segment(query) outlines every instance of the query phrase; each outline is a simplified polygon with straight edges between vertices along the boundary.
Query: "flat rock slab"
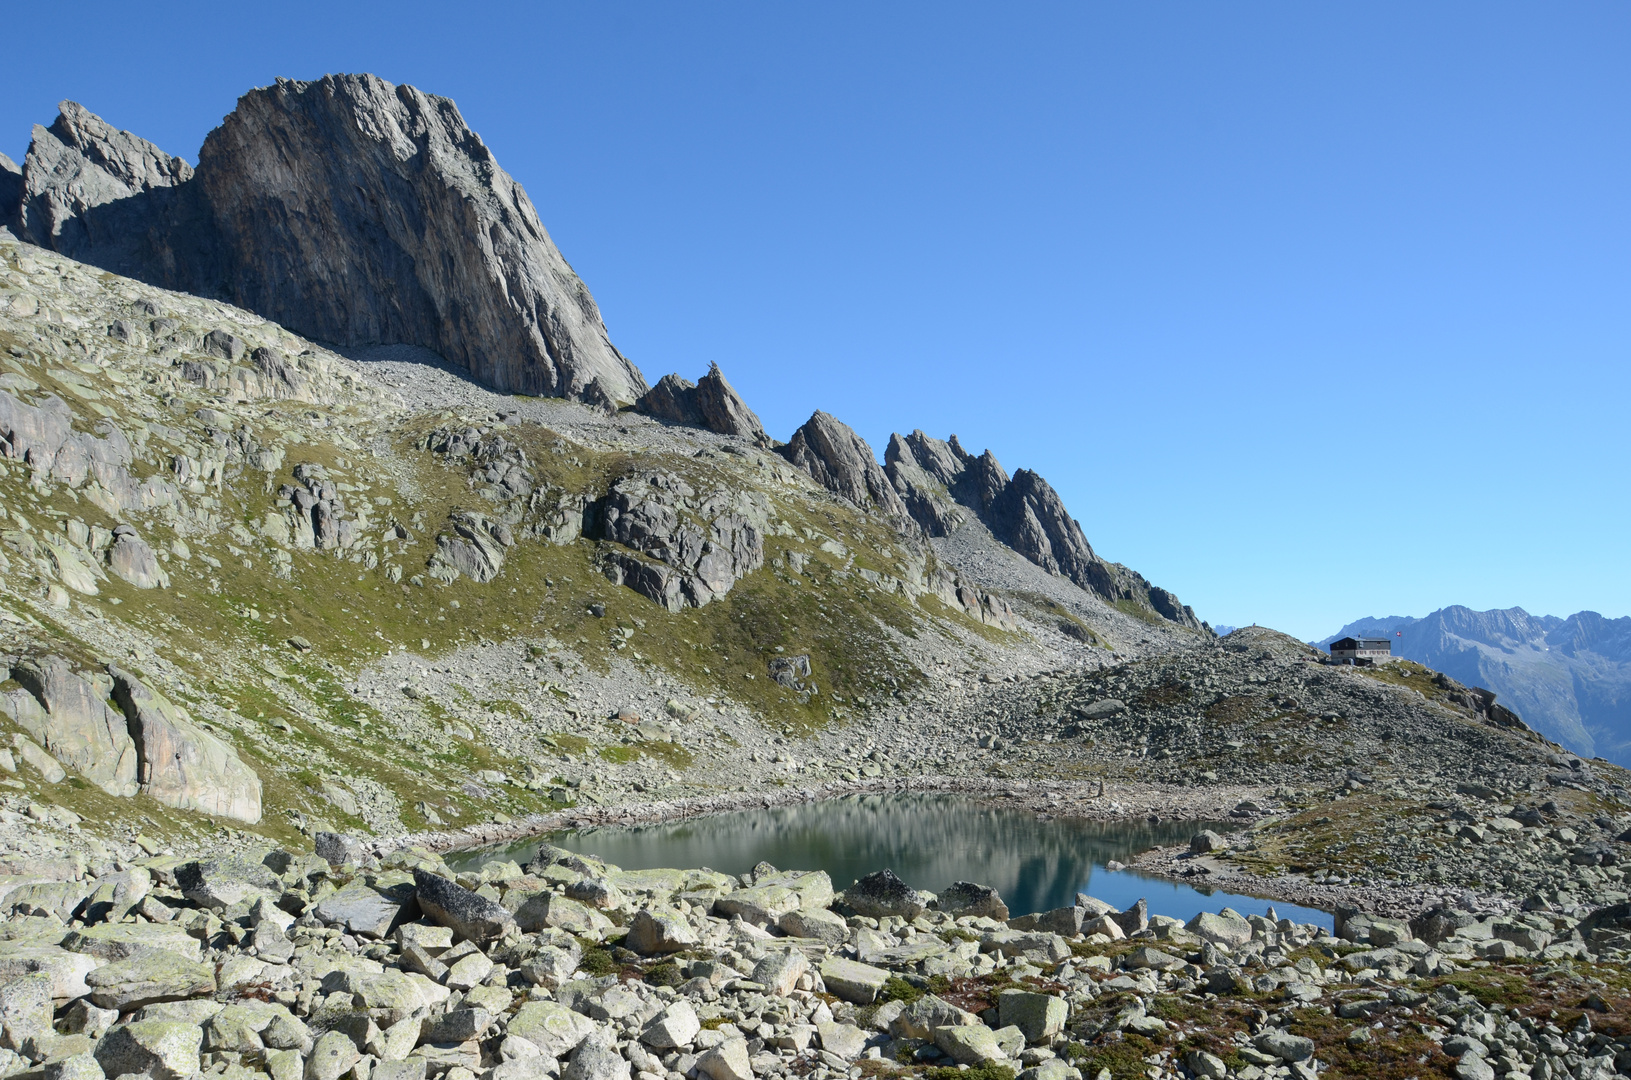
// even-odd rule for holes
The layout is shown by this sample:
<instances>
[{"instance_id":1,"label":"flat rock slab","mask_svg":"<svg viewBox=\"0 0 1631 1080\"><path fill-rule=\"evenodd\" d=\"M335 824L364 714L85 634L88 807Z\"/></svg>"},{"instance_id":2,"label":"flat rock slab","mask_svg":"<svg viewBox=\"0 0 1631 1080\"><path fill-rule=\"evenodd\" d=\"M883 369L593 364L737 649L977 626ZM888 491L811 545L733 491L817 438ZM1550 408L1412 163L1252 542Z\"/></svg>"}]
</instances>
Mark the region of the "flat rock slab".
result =
<instances>
[{"instance_id":1,"label":"flat rock slab","mask_svg":"<svg viewBox=\"0 0 1631 1080\"><path fill-rule=\"evenodd\" d=\"M836 957L822 961L819 971L828 991L843 1000L856 1004L866 1005L875 1002L890 974L885 970L865 964Z\"/></svg>"},{"instance_id":2,"label":"flat rock slab","mask_svg":"<svg viewBox=\"0 0 1631 1080\"><path fill-rule=\"evenodd\" d=\"M354 881L320 900L315 910L316 916L327 924L340 926L352 934L373 939L385 938L398 922L413 917L417 910L408 910L414 899L414 886L399 884L383 891L360 881Z\"/></svg>"},{"instance_id":3,"label":"flat rock slab","mask_svg":"<svg viewBox=\"0 0 1631 1080\"><path fill-rule=\"evenodd\" d=\"M73 931L63 939L62 947L72 952L83 953L111 963L131 958L145 951L162 950L173 953L195 964L203 960L203 943L178 925L149 923L104 923Z\"/></svg>"},{"instance_id":4,"label":"flat rock slab","mask_svg":"<svg viewBox=\"0 0 1631 1080\"><path fill-rule=\"evenodd\" d=\"M26 974L43 973L50 978L51 996L55 1001L66 1002L90 992L84 978L99 965L93 956L67 951L56 946L29 942L22 943L0 942L0 985Z\"/></svg>"},{"instance_id":5,"label":"flat rock slab","mask_svg":"<svg viewBox=\"0 0 1631 1080\"><path fill-rule=\"evenodd\" d=\"M507 1031L510 1036L523 1039L537 1047L542 1054L555 1058L560 1058L570 1053L597 1028L595 1023L585 1016L558 1002L546 1001L530 1001L523 1004L507 1024Z\"/></svg>"},{"instance_id":6,"label":"flat rock slab","mask_svg":"<svg viewBox=\"0 0 1631 1080\"><path fill-rule=\"evenodd\" d=\"M207 964L194 963L166 950L155 950L93 970L86 977L91 1002L101 1008L117 1009L121 1013L153 1003L186 999L213 994L217 988L214 968Z\"/></svg>"}]
</instances>

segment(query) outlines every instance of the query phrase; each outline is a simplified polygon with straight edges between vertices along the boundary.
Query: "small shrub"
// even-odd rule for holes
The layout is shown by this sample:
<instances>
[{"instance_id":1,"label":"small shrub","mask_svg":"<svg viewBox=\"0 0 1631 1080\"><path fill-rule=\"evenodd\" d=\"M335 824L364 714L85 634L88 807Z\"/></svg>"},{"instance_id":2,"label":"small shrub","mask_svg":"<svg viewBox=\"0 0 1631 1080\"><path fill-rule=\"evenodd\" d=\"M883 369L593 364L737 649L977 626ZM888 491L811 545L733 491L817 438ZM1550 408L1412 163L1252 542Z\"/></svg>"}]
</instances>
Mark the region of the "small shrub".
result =
<instances>
[{"instance_id":1,"label":"small shrub","mask_svg":"<svg viewBox=\"0 0 1631 1080\"><path fill-rule=\"evenodd\" d=\"M619 966L609 950L597 947L585 951L579 965L579 971L592 977L601 977L618 973Z\"/></svg>"},{"instance_id":2,"label":"small shrub","mask_svg":"<svg viewBox=\"0 0 1631 1080\"><path fill-rule=\"evenodd\" d=\"M965 1070L949 1067L935 1067L927 1069L923 1074L926 1080L1014 1080L1015 1074L1011 1067L989 1062L985 1062Z\"/></svg>"},{"instance_id":3,"label":"small shrub","mask_svg":"<svg viewBox=\"0 0 1631 1080\"><path fill-rule=\"evenodd\" d=\"M901 1001L909 1005L924 996L924 991L898 976L892 976L885 983L878 997L879 1004L890 1001Z\"/></svg>"},{"instance_id":4,"label":"small shrub","mask_svg":"<svg viewBox=\"0 0 1631 1080\"><path fill-rule=\"evenodd\" d=\"M646 983L653 986L660 986L676 987L683 983L684 979L677 964L672 961L665 961L655 965L644 972L643 978Z\"/></svg>"}]
</instances>

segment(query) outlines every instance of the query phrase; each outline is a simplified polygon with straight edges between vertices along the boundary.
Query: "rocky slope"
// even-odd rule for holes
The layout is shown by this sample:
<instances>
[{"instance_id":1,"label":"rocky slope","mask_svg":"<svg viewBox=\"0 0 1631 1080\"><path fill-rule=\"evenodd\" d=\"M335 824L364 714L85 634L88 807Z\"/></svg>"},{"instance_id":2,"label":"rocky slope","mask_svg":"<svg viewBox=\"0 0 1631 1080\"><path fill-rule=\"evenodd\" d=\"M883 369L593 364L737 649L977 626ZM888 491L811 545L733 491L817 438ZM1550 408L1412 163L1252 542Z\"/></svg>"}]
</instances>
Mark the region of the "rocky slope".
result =
<instances>
[{"instance_id":1,"label":"rocky slope","mask_svg":"<svg viewBox=\"0 0 1631 1080\"><path fill-rule=\"evenodd\" d=\"M355 363L240 309L119 278L31 246L4 241L0 303L0 503L5 509L0 641L13 676L6 725L18 811L45 797L96 825L195 836L209 828L201 808L278 837L319 822L390 832L542 811L558 801L611 802L662 792L693 797L736 789L772 770L765 748L845 723L892 717L948 668L1036 670L1171 647L1194 633L1148 614L1137 619L1032 566L1055 595L981 584L896 521L833 494L757 440L556 400L503 396L472 385L433 357ZM80 705L23 678L32 665L59 671ZM168 701L166 736L146 735L145 695ZM185 779L168 778L149 746L181 748ZM130 694L106 689L128 676Z\"/></svg>"},{"instance_id":2,"label":"rocky slope","mask_svg":"<svg viewBox=\"0 0 1631 1080\"><path fill-rule=\"evenodd\" d=\"M631 871L547 846L524 867L508 861L457 875L430 852L409 849L379 859L357 842L323 832L314 855L275 849L205 860L139 856L74 877L39 866L31 878L0 879L0 902L13 906L0 952L0 1075L303 1078L633 1080L919 1075L948 1080L962 1069L1029 1080L1187 1076L1217 1078L1426 1075L1611 1077L1631 1050L1620 979L1631 921L1625 916L1492 918L1439 908L1412 922L1348 915L1335 935L1288 919L1203 912L1186 922L1079 896L1074 906L1013 919L996 891L963 881L937 895L918 893L883 870L837 893L827 875L759 866L739 879L704 869Z\"/></svg>"},{"instance_id":3,"label":"rocky slope","mask_svg":"<svg viewBox=\"0 0 1631 1080\"><path fill-rule=\"evenodd\" d=\"M1631 764L1631 618L1608 619L1594 612L1580 612L1565 618L1531 615L1520 608L1479 612L1453 605L1418 619L1399 616L1358 620L1317 645L1326 647L1339 637L1361 634L1393 638L1395 653L1452 675L1459 680L1493 690L1535 728L1581 755L1602 757L1623 765Z\"/></svg>"}]
</instances>

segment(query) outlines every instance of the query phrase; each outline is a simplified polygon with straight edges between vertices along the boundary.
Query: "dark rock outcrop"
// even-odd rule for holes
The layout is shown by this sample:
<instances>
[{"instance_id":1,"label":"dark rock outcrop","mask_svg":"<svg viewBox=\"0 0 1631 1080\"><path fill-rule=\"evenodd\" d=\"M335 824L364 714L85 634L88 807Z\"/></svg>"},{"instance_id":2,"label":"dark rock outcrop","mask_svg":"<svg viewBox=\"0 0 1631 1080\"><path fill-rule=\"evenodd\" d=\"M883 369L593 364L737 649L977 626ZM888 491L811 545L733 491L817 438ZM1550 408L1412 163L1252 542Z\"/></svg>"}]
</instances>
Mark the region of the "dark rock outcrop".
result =
<instances>
[{"instance_id":1,"label":"dark rock outcrop","mask_svg":"<svg viewBox=\"0 0 1631 1080\"><path fill-rule=\"evenodd\" d=\"M896 916L909 920L914 919L926 910L925 897L898 878L889 868L862 877L841 894L836 906L855 915L873 918Z\"/></svg>"},{"instance_id":2,"label":"dark rock outcrop","mask_svg":"<svg viewBox=\"0 0 1631 1080\"><path fill-rule=\"evenodd\" d=\"M1021 469L1010 478L990 450L976 457L963 448L955 435L945 442L915 430L910 436L892 435L886 454L886 474L912 517L931 536L948 535L966 520L965 510L973 512L995 536L1044 570L1062 576L1111 603L1130 601L1188 628L1201 628L1200 620L1169 591L1153 586L1133 570L1103 560L1093 551L1078 522L1069 515L1056 491L1038 473Z\"/></svg>"},{"instance_id":3,"label":"dark rock outcrop","mask_svg":"<svg viewBox=\"0 0 1631 1080\"><path fill-rule=\"evenodd\" d=\"M204 142L196 169L67 101L52 128L38 128L24 165L16 224L24 238L75 258L163 286L232 301L312 338L344 344L406 343L431 348L496 390L585 400L588 396L631 403L648 389L639 371L612 346L591 293L558 252L524 191L497 163L451 101L367 75L337 75L314 82L283 81L249 92Z\"/></svg>"},{"instance_id":4,"label":"dark rock outcrop","mask_svg":"<svg viewBox=\"0 0 1631 1080\"><path fill-rule=\"evenodd\" d=\"M481 944L501 938L517 931L514 917L502 906L451 881L421 869L414 869L416 896L420 909L435 922L452 929L462 939Z\"/></svg>"},{"instance_id":5,"label":"dark rock outcrop","mask_svg":"<svg viewBox=\"0 0 1631 1080\"><path fill-rule=\"evenodd\" d=\"M725 379L716 363L698 383L693 384L676 374L666 375L636 403L636 408L651 416L728 435L744 437L762 446L769 444L769 440L758 418Z\"/></svg>"},{"instance_id":6,"label":"dark rock outcrop","mask_svg":"<svg viewBox=\"0 0 1631 1080\"><path fill-rule=\"evenodd\" d=\"M907 517L906 507L868 445L856 432L827 413L818 410L778 452L795 466L804 470L829 490L847 499L862 509L876 508L891 516Z\"/></svg>"},{"instance_id":7,"label":"dark rock outcrop","mask_svg":"<svg viewBox=\"0 0 1631 1080\"><path fill-rule=\"evenodd\" d=\"M14 222L8 219L11 209L20 206L23 187L21 170L10 157L0 152L0 226L12 226Z\"/></svg>"}]
</instances>

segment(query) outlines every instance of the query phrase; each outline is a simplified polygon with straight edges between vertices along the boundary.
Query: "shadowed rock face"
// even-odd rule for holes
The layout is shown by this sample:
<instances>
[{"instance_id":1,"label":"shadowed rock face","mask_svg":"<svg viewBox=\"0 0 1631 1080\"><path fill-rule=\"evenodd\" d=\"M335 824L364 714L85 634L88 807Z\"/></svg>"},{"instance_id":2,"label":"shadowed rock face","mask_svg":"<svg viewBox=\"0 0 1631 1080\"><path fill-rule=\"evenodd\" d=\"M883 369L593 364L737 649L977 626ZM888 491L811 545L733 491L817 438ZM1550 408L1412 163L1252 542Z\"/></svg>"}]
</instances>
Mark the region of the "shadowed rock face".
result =
<instances>
[{"instance_id":1,"label":"shadowed rock face","mask_svg":"<svg viewBox=\"0 0 1631 1080\"><path fill-rule=\"evenodd\" d=\"M869 445L849 427L825 412L817 411L778 452L791 463L807 472L829 490L842 496L863 509L877 508L890 515L906 517L906 508L884 471L878 464Z\"/></svg>"},{"instance_id":2,"label":"shadowed rock face","mask_svg":"<svg viewBox=\"0 0 1631 1080\"><path fill-rule=\"evenodd\" d=\"M430 348L498 391L630 403L647 390L644 378L611 344L593 297L557 250L522 188L497 163L451 101L367 75L340 75L313 82L282 81L247 94L202 146L198 170L67 101L51 129L35 128L14 220L26 240L168 288L229 300L315 339L345 344L406 343Z\"/></svg>"},{"instance_id":3,"label":"shadowed rock face","mask_svg":"<svg viewBox=\"0 0 1631 1080\"><path fill-rule=\"evenodd\" d=\"M198 181L221 229L228 298L311 337L342 342L405 342L429 347L488 385L511 392L576 398L597 377L612 398L631 402L647 389L642 375L611 345L594 299L554 245L525 193L466 124L452 101L364 74L305 82L285 81L248 93L201 148Z\"/></svg>"},{"instance_id":4,"label":"shadowed rock face","mask_svg":"<svg viewBox=\"0 0 1631 1080\"><path fill-rule=\"evenodd\" d=\"M966 520L965 508L979 517L995 536L1032 562L1111 602L1130 599L1181 625L1200 628L1200 620L1171 593L1155 586L1124 566L1107 562L1095 554L1077 522L1070 516L1057 492L1037 473L1021 469L1011 479L989 450L977 457L965 450L955 436L944 442L915 430L910 436L892 435L886 454L886 474L912 517L931 536L948 535Z\"/></svg>"},{"instance_id":5,"label":"shadowed rock face","mask_svg":"<svg viewBox=\"0 0 1631 1080\"><path fill-rule=\"evenodd\" d=\"M86 211L158 189L174 187L189 180L194 172L188 164L129 132L119 131L75 102L65 101L59 104L60 114L49 129L35 125L22 179L18 222L21 239L69 254L118 241L115 236L92 233L93 224L102 220L89 218Z\"/></svg>"},{"instance_id":6,"label":"shadowed rock face","mask_svg":"<svg viewBox=\"0 0 1631 1080\"><path fill-rule=\"evenodd\" d=\"M10 157L0 152L0 226L16 224L10 220L11 209L20 206L23 190L21 170Z\"/></svg>"}]
</instances>

